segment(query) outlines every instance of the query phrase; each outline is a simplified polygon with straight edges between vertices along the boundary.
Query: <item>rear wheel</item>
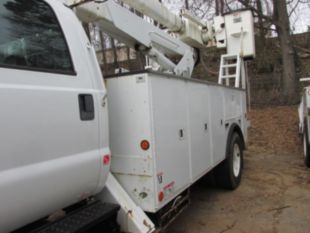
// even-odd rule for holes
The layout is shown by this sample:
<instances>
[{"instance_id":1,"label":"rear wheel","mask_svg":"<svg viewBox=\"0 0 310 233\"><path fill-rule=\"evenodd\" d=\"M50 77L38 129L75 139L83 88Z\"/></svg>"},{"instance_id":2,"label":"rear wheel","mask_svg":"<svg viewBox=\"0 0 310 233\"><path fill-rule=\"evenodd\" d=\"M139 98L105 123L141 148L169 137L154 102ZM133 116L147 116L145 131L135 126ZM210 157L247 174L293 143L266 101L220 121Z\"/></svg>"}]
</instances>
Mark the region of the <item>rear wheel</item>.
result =
<instances>
[{"instance_id":1,"label":"rear wheel","mask_svg":"<svg viewBox=\"0 0 310 233\"><path fill-rule=\"evenodd\" d=\"M241 180L243 164L243 151L242 142L240 137L238 133L233 133L233 134L230 139L227 146L227 158L220 164L215 168L215 178L217 185L218 185L223 188L232 190L237 188L239 185Z\"/></svg>"},{"instance_id":2,"label":"rear wheel","mask_svg":"<svg viewBox=\"0 0 310 233\"><path fill-rule=\"evenodd\" d=\"M309 144L308 127L305 119L304 123L303 140L304 156L304 162L307 167L310 167L310 155Z\"/></svg>"}]
</instances>

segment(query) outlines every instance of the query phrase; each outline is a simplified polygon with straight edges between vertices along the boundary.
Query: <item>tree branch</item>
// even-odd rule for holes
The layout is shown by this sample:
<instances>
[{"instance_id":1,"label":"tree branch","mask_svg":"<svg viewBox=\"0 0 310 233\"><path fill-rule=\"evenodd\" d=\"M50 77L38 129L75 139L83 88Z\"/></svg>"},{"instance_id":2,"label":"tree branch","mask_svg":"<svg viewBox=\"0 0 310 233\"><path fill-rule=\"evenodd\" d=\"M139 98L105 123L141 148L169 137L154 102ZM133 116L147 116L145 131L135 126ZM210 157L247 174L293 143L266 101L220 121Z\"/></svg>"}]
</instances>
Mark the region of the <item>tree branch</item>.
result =
<instances>
[{"instance_id":1,"label":"tree branch","mask_svg":"<svg viewBox=\"0 0 310 233\"><path fill-rule=\"evenodd\" d=\"M240 3L244 6L248 8L254 12L258 15L259 14L258 10L254 7L248 4L249 3L245 0L238 0L239 4ZM261 17L267 21L275 23L274 22L274 21L272 17L262 14Z\"/></svg>"}]
</instances>

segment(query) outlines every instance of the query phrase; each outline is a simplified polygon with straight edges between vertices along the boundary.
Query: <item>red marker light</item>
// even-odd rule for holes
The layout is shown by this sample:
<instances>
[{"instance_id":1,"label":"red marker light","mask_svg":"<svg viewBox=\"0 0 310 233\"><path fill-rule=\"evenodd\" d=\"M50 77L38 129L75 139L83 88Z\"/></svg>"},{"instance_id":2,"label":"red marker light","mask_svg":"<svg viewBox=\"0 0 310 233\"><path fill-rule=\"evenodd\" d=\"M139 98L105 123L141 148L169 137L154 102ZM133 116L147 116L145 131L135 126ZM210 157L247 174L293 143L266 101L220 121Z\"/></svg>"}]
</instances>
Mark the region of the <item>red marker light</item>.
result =
<instances>
[{"instance_id":1,"label":"red marker light","mask_svg":"<svg viewBox=\"0 0 310 233\"><path fill-rule=\"evenodd\" d=\"M105 165L109 165L110 161L110 155L104 155L103 160L103 164Z\"/></svg>"},{"instance_id":2,"label":"red marker light","mask_svg":"<svg viewBox=\"0 0 310 233\"><path fill-rule=\"evenodd\" d=\"M160 192L158 196L158 199L161 203L164 199L164 192Z\"/></svg>"},{"instance_id":3,"label":"red marker light","mask_svg":"<svg viewBox=\"0 0 310 233\"><path fill-rule=\"evenodd\" d=\"M150 143L146 140L142 140L144 141L141 141L140 145L143 150L148 150L150 147Z\"/></svg>"}]
</instances>

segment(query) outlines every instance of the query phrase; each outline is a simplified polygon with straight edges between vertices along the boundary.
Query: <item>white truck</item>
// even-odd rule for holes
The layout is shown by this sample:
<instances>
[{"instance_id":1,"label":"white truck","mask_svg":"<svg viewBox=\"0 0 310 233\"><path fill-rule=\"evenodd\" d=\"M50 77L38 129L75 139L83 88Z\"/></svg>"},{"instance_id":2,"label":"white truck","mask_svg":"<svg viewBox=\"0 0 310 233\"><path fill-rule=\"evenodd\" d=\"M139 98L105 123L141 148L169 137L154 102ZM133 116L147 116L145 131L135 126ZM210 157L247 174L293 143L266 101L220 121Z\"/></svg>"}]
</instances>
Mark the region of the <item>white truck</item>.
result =
<instances>
[{"instance_id":1,"label":"white truck","mask_svg":"<svg viewBox=\"0 0 310 233\"><path fill-rule=\"evenodd\" d=\"M302 137L303 144L304 158L304 162L307 167L310 167L310 142L309 140L310 130L309 126L310 122L310 87L306 86L303 90L303 94L301 100L301 102L298 109L299 123L299 133ZM303 82L309 82L310 78L304 78L300 80Z\"/></svg>"},{"instance_id":2,"label":"white truck","mask_svg":"<svg viewBox=\"0 0 310 233\"><path fill-rule=\"evenodd\" d=\"M189 204L189 187L208 172L214 169L218 184L225 188L234 189L240 184L243 162L243 152L247 140L246 85L244 65L244 58L255 57L253 19L250 11L237 12L216 18L213 26L205 24L185 12L179 17L171 13L157 1L123 1L132 7L148 15L179 36L175 38L112 1L0 0L0 106L2 106L0 126L1 131L0 150L0 232L87 232L91 230L101 232L153 232L157 229L162 229ZM100 28L115 38L144 53L160 66L157 71L147 70L105 78L107 90L93 49L80 23L96 22ZM202 48L215 41L218 47L227 47L228 55L222 55L219 84L210 83L190 78L197 56L194 48ZM170 56L180 56L176 63Z\"/></svg>"}]
</instances>

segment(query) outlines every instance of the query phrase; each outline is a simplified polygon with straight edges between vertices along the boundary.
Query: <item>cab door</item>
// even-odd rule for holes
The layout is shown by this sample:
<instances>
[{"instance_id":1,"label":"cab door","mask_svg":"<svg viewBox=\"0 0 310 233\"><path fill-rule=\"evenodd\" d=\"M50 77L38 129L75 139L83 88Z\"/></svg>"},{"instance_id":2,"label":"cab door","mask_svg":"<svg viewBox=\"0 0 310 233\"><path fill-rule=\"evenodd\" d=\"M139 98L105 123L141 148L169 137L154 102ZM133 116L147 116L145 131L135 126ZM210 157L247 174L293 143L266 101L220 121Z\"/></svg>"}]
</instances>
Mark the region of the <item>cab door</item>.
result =
<instances>
[{"instance_id":1,"label":"cab door","mask_svg":"<svg viewBox=\"0 0 310 233\"><path fill-rule=\"evenodd\" d=\"M99 120L98 91L94 84L92 75L87 64L81 59L89 60L88 50L86 46L87 41L84 37L72 12L57 1L25 0L1 0L0 5L0 137L0 220L1 231L7 232L47 215L56 210L68 206L93 194L98 187L102 165L102 153L99 140ZM67 22L59 18L60 13L66 15Z\"/></svg>"}]
</instances>

